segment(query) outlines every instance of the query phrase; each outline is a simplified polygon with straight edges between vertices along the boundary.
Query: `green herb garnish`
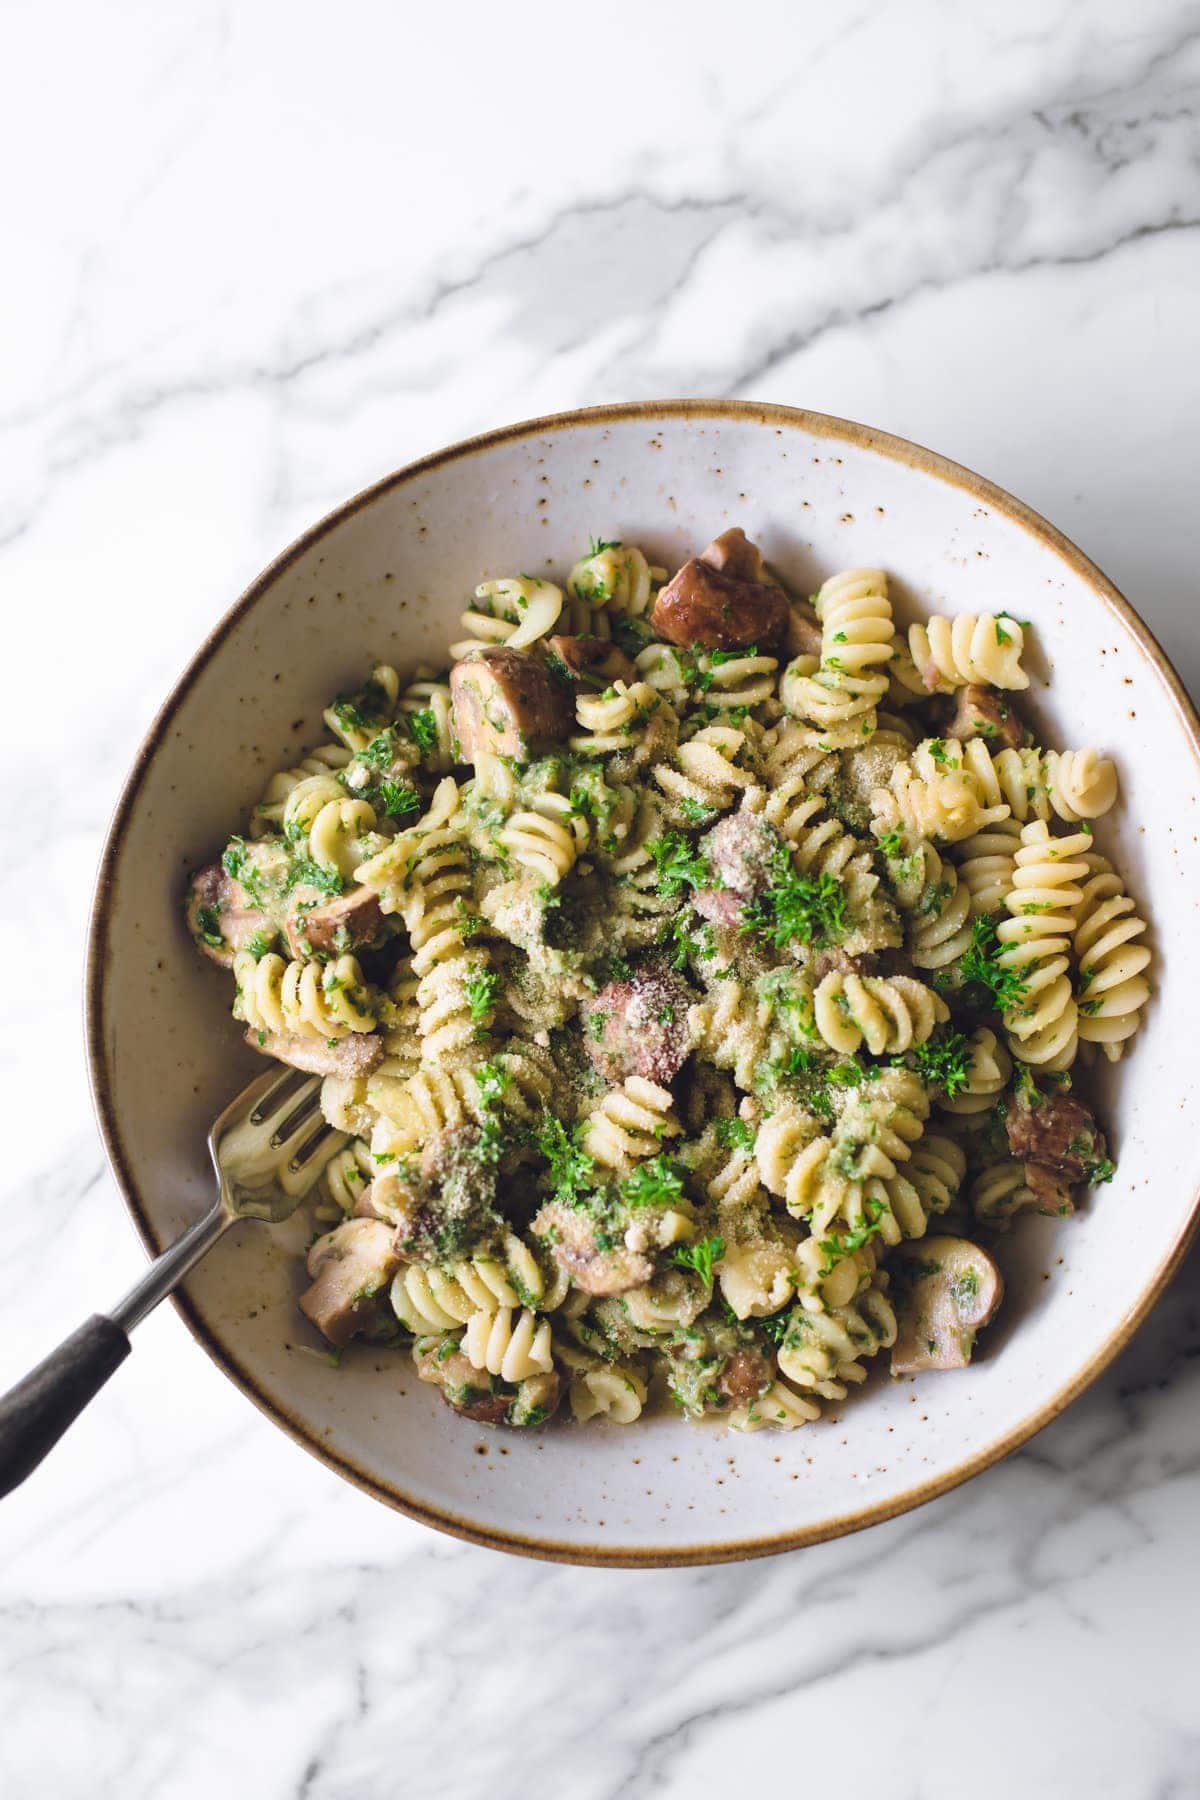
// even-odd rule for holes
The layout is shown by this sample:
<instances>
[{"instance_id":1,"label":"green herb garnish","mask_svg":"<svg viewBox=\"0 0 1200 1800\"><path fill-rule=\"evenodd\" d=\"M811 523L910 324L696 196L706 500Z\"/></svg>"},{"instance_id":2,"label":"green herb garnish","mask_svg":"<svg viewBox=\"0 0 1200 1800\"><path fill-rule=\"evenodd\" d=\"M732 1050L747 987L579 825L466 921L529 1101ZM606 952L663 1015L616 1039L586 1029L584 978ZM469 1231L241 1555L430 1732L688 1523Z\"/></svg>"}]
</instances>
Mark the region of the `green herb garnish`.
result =
<instances>
[{"instance_id":1,"label":"green herb garnish","mask_svg":"<svg viewBox=\"0 0 1200 1800\"><path fill-rule=\"evenodd\" d=\"M715 1265L723 1259L725 1252L725 1240L718 1235L690 1245L676 1247L671 1259L677 1266L695 1271L708 1286L712 1285Z\"/></svg>"}]
</instances>

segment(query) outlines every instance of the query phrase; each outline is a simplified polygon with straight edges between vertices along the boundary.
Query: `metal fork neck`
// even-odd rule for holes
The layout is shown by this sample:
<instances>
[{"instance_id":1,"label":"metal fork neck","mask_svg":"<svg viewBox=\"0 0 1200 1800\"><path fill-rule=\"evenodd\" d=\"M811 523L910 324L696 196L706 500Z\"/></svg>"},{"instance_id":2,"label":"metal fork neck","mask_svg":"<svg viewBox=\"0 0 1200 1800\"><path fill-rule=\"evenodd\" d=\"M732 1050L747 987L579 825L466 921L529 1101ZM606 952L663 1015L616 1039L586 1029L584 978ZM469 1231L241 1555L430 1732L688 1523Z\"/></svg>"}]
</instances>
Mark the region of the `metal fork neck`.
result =
<instances>
[{"instance_id":1,"label":"metal fork neck","mask_svg":"<svg viewBox=\"0 0 1200 1800\"><path fill-rule=\"evenodd\" d=\"M108 1315L115 1323L128 1333L164 1298L171 1293L215 1242L234 1221L232 1215L219 1203L183 1233L181 1237L151 1264L141 1279Z\"/></svg>"}]
</instances>

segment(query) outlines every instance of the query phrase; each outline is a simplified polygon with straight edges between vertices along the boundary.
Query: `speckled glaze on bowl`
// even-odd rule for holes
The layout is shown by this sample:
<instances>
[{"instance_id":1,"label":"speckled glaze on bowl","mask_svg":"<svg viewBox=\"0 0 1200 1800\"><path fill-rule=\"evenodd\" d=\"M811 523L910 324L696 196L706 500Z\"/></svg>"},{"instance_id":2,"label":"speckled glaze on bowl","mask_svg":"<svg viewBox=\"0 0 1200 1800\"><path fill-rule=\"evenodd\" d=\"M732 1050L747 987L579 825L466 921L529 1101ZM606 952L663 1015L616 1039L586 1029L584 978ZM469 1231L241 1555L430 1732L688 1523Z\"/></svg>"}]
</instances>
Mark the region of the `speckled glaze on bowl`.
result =
<instances>
[{"instance_id":1,"label":"speckled glaze on bowl","mask_svg":"<svg viewBox=\"0 0 1200 1800\"><path fill-rule=\"evenodd\" d=\"M1200 872L1196 819L1200 724L1167 660L1138 616L1079 551L1017 501L961 468L904 441L835 418L767 406L702 401L634 404L535 420L458 445L393 474L313 527L256 580L201 648L154 723L119 802L101 866L88 949L88 1038L95 1103L112 1167L146 1246L159 1250L208 1202L204 1131L239 1082L260 1066L228 1016L229 981L193 954L178 906L186 870L217 850L276 768L291 766L319 733L320 709L334 690L355 684L370 654L405 668L442 658L466 596L481 577L568 566L591 534L636 542L672 568L728 524L741 523L800 593L847 564L884 565L894 577L897 609L1008 610L1034 622L1032 720L1059 746L1097 742L1119 759L1124 804L1096 833L1151 913L1161 987L1132 1056L1102 1087L1121 1169L1070 1223L1028 1222L1001 1247L1009 1299L970 1371L891 1383L881 1371L830 1420L793 1433L744 1436L662 1415L635 1426L490 1433L451 1414L399 1356L356 1349L335 1372L295 1308L306 1225L238 1230L217 1247L177 1301L192 1331L230 1378L304 1447L372 1494L436 1527L501 1549L582 1562L661 1566L753 1556L817 1541L892 1516L952 1487L1019 1445L1075 1397L1121 1348L1170 1278L1195 1224L1200 1142L1185 1116L1193 1008L1170 949L1193 938Z\"/></svg>"}]
</instances>

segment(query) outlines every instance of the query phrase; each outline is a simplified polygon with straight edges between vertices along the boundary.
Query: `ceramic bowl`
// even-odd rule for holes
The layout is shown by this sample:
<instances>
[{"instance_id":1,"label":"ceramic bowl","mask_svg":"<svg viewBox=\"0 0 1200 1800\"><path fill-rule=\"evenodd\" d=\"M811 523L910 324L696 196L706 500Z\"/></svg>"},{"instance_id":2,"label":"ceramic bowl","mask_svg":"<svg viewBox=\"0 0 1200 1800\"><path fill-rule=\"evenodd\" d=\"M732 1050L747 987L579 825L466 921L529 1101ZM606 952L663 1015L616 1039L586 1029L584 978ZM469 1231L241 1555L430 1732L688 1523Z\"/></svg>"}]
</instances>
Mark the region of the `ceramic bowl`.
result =
<instances>
[{"instance_id":1,"label":"ceramic bowl","mask_svg":"<svg viewBox=\"0 0 1200 1800\"><path fill-rule=\"evenodd\" d=\"M746 1436L664 1415L621 1426L494 1433L459 1418L414 1377L406 1355L355 1349L335 1371L296 1309L307 1225L237 1228L189 1281L177 1304L205 1351L266 1414L324 1462L378 1498L440 1529L511 1551L591 1563L678 1564L758 1555L842 1534L916 1506L990 1465L1050 1420L1107 1365L1162 1291L1185 1248L1200 1186L1200 1138L1186 1115L1194 1010L1170 952L1193 937L1200 886L1200 841L1194 831L1200 727L1178 679L1139 616L1075 547L1017 501L969 472L907 442L830 417L766 406L703 401L611 407L532 421L448 449L389 476L309 530L257 579L204 643L154 723L122 795L102 860L89 944L88 1029L96 1108L115 1174L146 1247L157 1252L209 1202L204 1132L219 1107L261 1063L239 1041L227 978L195 955L180 923L184 873L217 851L277 768L292 766L319 733L322 703L357 682L372 655L406 668L442 659L465 599L480 578L530 570L565 571L592 535L635 542L672 569L726 526L741 523L800 594L845 565L882 565L893 575L898 609L1008 611L1034 624L1030 717L1049 745L1098 744L1119 761L1123 801L1096 833L1151 916L1159 986L1131 1056L1101 1083L1119 1171L1069 1222L1024 1221L1000 1247L1009 1297L970 1370L891 1383L882 1370L830 1419L795 1432Z\"/></svg>"}]
</instances>

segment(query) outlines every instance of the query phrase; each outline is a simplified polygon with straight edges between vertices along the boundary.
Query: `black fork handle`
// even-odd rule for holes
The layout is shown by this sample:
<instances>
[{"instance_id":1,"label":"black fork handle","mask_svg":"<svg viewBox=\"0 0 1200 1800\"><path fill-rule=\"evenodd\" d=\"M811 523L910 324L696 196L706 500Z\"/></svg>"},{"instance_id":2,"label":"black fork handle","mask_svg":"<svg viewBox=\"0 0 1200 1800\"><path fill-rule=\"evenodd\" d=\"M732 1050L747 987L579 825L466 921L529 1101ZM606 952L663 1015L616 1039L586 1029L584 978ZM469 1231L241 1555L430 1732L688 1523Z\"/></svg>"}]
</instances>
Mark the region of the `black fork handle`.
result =
<instances>
[{"instance_id":1,"label":"black fork handle","mask_svg":"<svg viewBox=\"0 0 1200 1800\"><path fill-rule=\"evenodd\" d=\"M109 1317L94 1314L0 1399L0 1497L12 1491L34 1470L129 1354L131 1343L124 1329Z\"/></svg>"},{"instance_id":2,"label":"black fork handle","mask_svg":"<svg viewBox=\"0 0 1200 1800\"><path fill-rule=\"evenodd\" d=\"M219 1203L187 1229L175 1243L153 1261L131 1291L109 1315L94 1315L0 1399L0 1498L13 1490L34 1470L130 1353L129 1332L180 1282L233 1222L233 1215Z\"/></svg>"}]
</instances>

